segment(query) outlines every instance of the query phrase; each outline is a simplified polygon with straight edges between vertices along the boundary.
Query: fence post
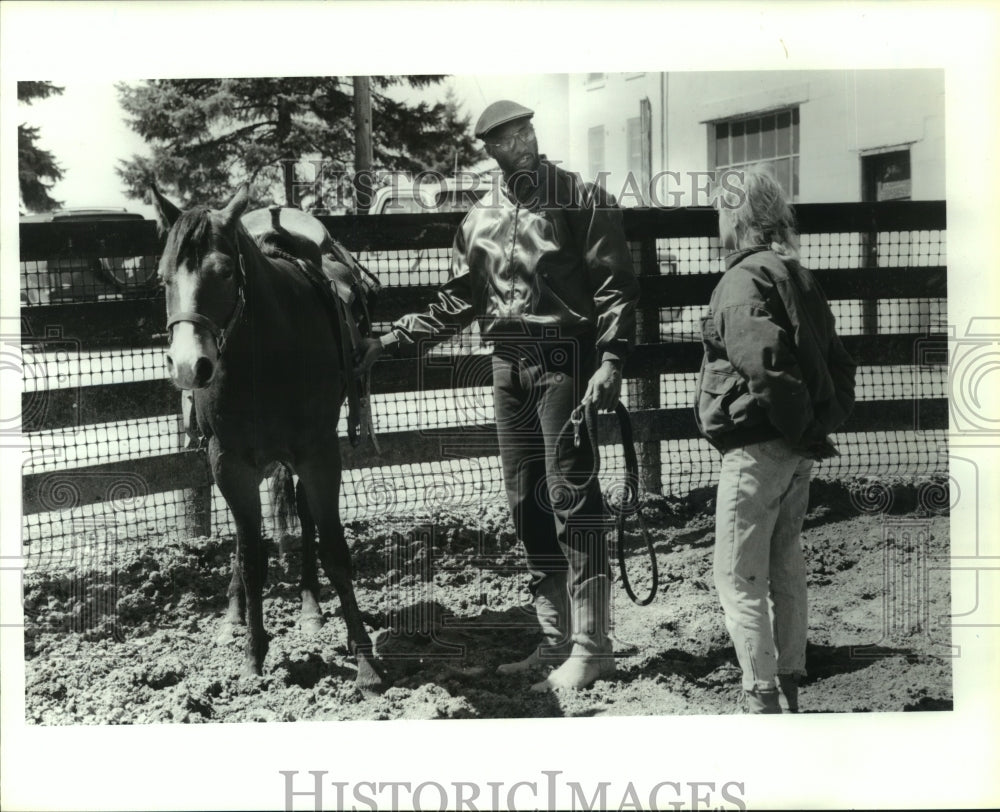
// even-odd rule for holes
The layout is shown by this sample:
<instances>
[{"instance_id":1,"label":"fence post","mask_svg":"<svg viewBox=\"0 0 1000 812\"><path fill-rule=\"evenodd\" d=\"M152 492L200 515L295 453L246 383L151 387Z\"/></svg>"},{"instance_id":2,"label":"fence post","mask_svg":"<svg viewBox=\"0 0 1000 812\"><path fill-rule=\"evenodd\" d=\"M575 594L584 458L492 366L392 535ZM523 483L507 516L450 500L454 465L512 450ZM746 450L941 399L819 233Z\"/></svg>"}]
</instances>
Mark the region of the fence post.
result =
<instances>
[{"instance_id":1,"label":"fence post","mask_svg":"<svg viewBox=\"0 0 1000 812\"><path fill-rule=\"evenodd\" d=\"M656 438L639 443L640 486L644 492L662 495L662 463L660 451L660 440ZM640 305L637 309L637 343L660 343L660 307L654 297L640 298ZM635 409L657 409L661 404L659 375L653 374L646 377L631 380ZM659 276L659 266L655 237L645 237L639 242L640 254L640 278Z\"/></svg>"},{"instance_id":2,"label":"fence post","mask_svg":"<svg viewBox=\"0 0 1000 812\"><path fill-rule=\"evenodd\" d=\"M184 489L182 493L182 512L180 524L185 537L193 538L211 535L212 491L211 476L206 453L198 451L190 454L192 465L196 467L200 475L202 473L209 484Z\"/></svg>"},{"instance_id":3,"label":"fence post","mask_svg":"<svg viewBox=\"0 0 1000 812\"><path fill-rule=\"evenodd\" d=\"M878 273L879 260L878 253L878 230L876 217L873 212L869 231L862 233L862 255L861 260L863 268L868 269L873 273ZM864 335L874 336L878 334L878 301L873 299L862 299L861 304L861 328Z\"/></svg>"},{"instance_id":4,"label":"fence post","mask_svg":"<svg viewBox=\"0 0 1000 812\"><path fill-rule=\"evenodd\" d=\"M181 499L182 503L181 526L186 537L211 536L212 476L208 462L207 454L200 450L191 453L190 457L198 475L197 481L207 483L183 490ZM182 426L189 449L201 442L194 412L193 398L190 391L183 391L181 397Z\"/></svg>"}]
</instances>

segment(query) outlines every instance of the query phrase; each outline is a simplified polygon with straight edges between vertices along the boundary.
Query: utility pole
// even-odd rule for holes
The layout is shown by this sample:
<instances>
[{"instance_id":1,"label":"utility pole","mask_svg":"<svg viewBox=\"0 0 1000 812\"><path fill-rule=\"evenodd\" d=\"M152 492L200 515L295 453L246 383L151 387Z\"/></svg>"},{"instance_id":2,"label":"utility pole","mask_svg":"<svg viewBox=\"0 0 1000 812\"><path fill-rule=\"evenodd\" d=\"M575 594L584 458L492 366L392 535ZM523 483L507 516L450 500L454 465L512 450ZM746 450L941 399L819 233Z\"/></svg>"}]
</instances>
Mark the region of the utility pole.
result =
<instances>
[{"instance_id":1,"label":"utility pole","mask_svg":"<svg viewBox=\"0 0 1000 812\"><path fill-rule=\"evenodd\" d=\"M368 76L354 76L353 80L355 131L355 164L354 187L357 213L366 213L371 202L373 189L373 176L372 121L370 80Z\"/></svg>"}]
</instances>

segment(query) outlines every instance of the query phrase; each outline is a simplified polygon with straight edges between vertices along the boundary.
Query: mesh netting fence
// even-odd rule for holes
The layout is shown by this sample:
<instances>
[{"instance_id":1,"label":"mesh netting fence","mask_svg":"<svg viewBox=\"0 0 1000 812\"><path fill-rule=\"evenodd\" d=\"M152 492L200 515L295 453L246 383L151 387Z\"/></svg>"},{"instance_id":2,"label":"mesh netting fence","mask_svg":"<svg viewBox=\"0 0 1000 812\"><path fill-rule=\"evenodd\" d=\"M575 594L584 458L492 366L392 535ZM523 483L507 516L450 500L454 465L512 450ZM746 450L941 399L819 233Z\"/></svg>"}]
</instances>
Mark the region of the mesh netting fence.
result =
<instances>
[{"instance_id":1,"label":"mesh netting fence","mask_svg":"<svg viewBox=\"0 0 1000 812\"><path fill-rule=\"evenodd\" d=\"M117 257L106 240L108 256L74 263L70 256L22 261L22 312L23 416L29 453L23 470L25 490L24 543L28 559L64 559L99 545L146 544L157 537L184 532L192 494L176 474L190 456L180 414L181 396L165 381L162 300L149 269L156 259L147 254ZM857 393L860 406L896 405L895 417L882 425L873 417L863 427L836 435L842 456L816 466L816 476L829 478L921 476L947 473L946 419L924 420L920 404L947 398L947 366L938 354L923 352L921 342L943 333L946 320L945 295L901 295L891 275L875 296L830 296L840 333L863 350L867 339L906 338L892 356L869 352L858 371ZM438 457L390 465L373 456L345 471L341 504L344 521L472 506L503 498L500 464L496 456ZM944 228L808 233L802 235L802 264L827 274L867 272L874 280L894 269L920 274L946 265ZM377 432L384 435L492 424L492 394L487 380L474 387L372 393L372 409ZM409 307L417 311L449 273L450 248L436 246L386 250L358 250L357 257L389 288L414 288ZM658 447L660 490L678 497L716 482L719 456L690 426L677 436L644 437L644 454ZM655 269L642 272L693 284L723 270L718 239L709 236L655 236L645 242L655 258ZM622 400L633 410L648 408L651 388L657 409L690 413L696 385L696 363L686 368L628 382ZM698 340L706 304L678 305L645 297L640 307L660 313L657 334L639 340L663 343L663 358L686 351ZM116 318L144 326L145 341L111 341L90 336L94 321L111 324ZM432 351L438 359L489 353L474 327ZM624 474L621 447L602 447L602 480L606 488ZM218 490L211 487L211 533L232 533L232 519ZM383 313L375 329L383 331L398 313ZM642 245L634 243L637 269L642 261ZM270 510L266 490L262 485L265 518Z\"/></svg>"}]
</instances>

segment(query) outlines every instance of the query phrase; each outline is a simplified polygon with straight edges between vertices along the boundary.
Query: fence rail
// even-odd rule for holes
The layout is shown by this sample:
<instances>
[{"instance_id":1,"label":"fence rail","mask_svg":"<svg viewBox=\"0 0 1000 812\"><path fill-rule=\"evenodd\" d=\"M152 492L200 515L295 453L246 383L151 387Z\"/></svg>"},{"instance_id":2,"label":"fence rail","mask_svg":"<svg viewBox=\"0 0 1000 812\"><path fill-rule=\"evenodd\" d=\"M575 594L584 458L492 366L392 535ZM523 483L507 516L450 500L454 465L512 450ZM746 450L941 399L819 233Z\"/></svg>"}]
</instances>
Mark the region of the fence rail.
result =
<instances>
[{"instance_id":1,"label":"fence rail","mask_svg":"<svg viewBox=\"0 0 1000 812\"><path fill-rule=\"evenodd\" d=\"M843 336L850 353L884 383L877 399L859 401L844 433L913 432L911 455L922 460L948 427L948 405L943 386L909 391L899 385L890 369L925 367L918 348L934 337L932 311L942 315L947 293L947 274L942 245L947 225L942 202L897 202L872 204L816 204L797 207L801 234L814 236L822 265L815 273L830 300L852 306L860 301L859 333ZM93 354L92 368L131 352L143 352L143 365L164 344L165 308L161 291L147 288L143 292L124 289L113 300L65 302L22 306L22 338L26 355L40 361L22 396L23 430L31 440L54 433L64 438L83 427L176 417L180 396L162 374L147 367L109 383L74 385L55 380L74 378L65 372L76 355ZM691 332L664 336L662 329L680 312L705 306L721 274L701 271L705 255L717 251L715 214L708 209L630 210L625 213L626 234L633 244L641 292L639 344L623 371L631 386L636 441L642 444L646 486L655 489L660 480L661 443L697 440L691 407L661 405L662 380L678 394L684 377L697 372L703 350ZM111 485L128 476L143 483L143 494L183 491L210 502L210 476L201 454L182 449L152 452L122 460L44 470L28 470L23 479L24 517L108 503ZM447 266L447 251L462 214L322 218L332 233L371 266L393 252L404 254L400 268L436 251L437 275ZM20 231L22 279L55 256L96 258L158 255L159 238L151 222L112 224L23 224ZM384 468L496 455L494 424L482 420L476 425L415 427L381 432L383 454L378 457L343 446L347 466ZM489 381L489 356L454 346L421 359L382 361L374 368L373 392L386 397L451 390L457 383L484 385ZM428 284L414 284L401 269L380 299L378 318L387 322L420 306L429 296ZM899 329L883 330L878 327L877 306L888 307ZM602 442L617 443L617 427L605 415L601 428ZM920 318L907 316L906 302L913 302ZM677 267L697 255L691 270ZM878 256L879 246L887 246L885 263ZM943 367L931 371L943 380Z\"/></svg>"}]
</instances>

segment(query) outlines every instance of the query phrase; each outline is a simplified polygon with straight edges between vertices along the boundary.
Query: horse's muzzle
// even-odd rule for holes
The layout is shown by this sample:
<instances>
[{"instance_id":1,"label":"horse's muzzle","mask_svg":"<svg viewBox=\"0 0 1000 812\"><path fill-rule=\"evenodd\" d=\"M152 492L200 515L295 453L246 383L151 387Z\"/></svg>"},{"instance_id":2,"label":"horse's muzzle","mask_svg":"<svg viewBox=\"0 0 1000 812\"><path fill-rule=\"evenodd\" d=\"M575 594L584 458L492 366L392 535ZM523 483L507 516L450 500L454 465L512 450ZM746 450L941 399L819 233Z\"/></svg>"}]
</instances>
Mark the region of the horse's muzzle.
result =
<instances>
[{"instance_id":1,"label":"horse's muzzle","mask_svg":"<svg viewBox=\"0 0 1000 812\"><path fill-rule=\"evenodd\" d=\"M166 354L167 371L171 380L178 388L187 390L203 388L210 385L215 375L218 363L218 353L214 338L204 339L198 330L189 324L179 324L174 326L171 342Z\"/></svg>"}]
</instances>

